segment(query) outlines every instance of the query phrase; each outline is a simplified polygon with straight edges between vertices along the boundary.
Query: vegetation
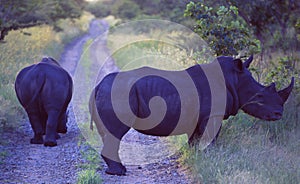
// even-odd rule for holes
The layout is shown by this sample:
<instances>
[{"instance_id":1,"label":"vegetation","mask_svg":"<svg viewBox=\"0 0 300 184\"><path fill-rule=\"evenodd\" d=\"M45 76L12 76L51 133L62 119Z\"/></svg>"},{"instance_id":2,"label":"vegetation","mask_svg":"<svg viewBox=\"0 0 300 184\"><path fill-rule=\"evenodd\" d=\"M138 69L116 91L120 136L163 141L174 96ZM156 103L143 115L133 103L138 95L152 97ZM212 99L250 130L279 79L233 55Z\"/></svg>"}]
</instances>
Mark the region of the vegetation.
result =
<instances>
[{"instance_id":1,"label":"vegetation","mask_svg":"<svg viewBox=\"0 0 300 184\"><path fill-rule=\"evenodd\" d=\"M56 24L58 20L69 18L79 18L82 13L82 9L85 1L81 0L75 0L77 1L69 0L61 1L57 0L49 1L42 1L38 0L28 1L22 1L14 0L8 1L4 0L0 0L0 33L0 40L3 40L9 31L32 27L39 25L46 24L53 25L56 30L63 30ZM22 32L25 34L31 34L33 33Z\"/></svg>"},{"instance_id":2,"label":"vegetation","mask_svg":"<svg viewBox=\"0 0 300 184\"><path fill-rule=\"evenodd\" d=\"M203 151L195 147L191 149L187 146L181 149L181 161L191 168L196 180L206 183L299 183L299 148L300 126L299 115L300 103L299 64L300 18L300 4L295 1L282 1L274 0L266 2L257 0L247 2L240 0L221 0L205 1L199 0L194 2L186 1L177 2L169 1L143 1L127 0L125 4L134 4L134 12L126 14L112 11L114 4L110 1L104 2L106 8L111 10L106 12L124 20L135 20L145 18L161 18L179 22L190 27L206 41L215 52L216 56L223 55L231 55L237 57L248 56L255 53L254 65L251 69L254 77L259 81L267 85L275 81L277 89L281 89L289 83L292 76L296 77L296 82L293 93L285 107L284 116L281 120L274 122L267 122L256 119L241 112L236 116L224 122L220 136L215 146ZM182 54L175 48L169 47L158 42L135 42L117 51L113 56L121 68L129 69L137 65L136 60L128 65L127 61L132 61L133 58L144 58L147 65L147 59L154 60L153 54L159 56L168 55L182 67L194 63L193 59L186 63L178 58L186 57L187 53ZM134 39L132 35L122 35L114 40ZM169 66L158 61L157 63L150 63L159 68ZM176 142L183 142L181 136Z\"/></svg>"},{"instance_id":3,"label":"vegetation","mask_svg":"<svg viewBox=\"0 0 300 184\"><path fill-rule=\"evenodd\" d=\"M299 49L299 29L297 23L299 19L299 11L293 8L299 7L299 3L295 3L291 1L271 1L267 2L257 1L246 2L237 0L229 1L216 0L207 2L201 0L196 3L190 1L184 14L196 20L195 31L203 37L215 51L217 55L229 55L240 56L252 54L259 54L261 61L255 60L255 66L251 69L258 81L268 84L275 81L279 90L288 84L291 76L299 77L299 57L296 53ZM299 105L299 83L296 78L296 83L293 93L285 107L285 114L281 120L274 122L265 122L251 117L241 112L236 117L232 117L224 123L215 147L202 151L196 147L191 150L183 148L183 161L192 167L196 179L204 183L299 183L299 150L295 147L300 136Z\"/></svg>"},{"instance_id":4,"label":"vegetation","mask_svg":"<svg viewBox=\"0 0 300 184\"><path fill-rule=\"evenodd\" d=\"M297 32L299 35L299 18L300 10L299 12L300 2L284 0L282 1L276 0L272 0L267 2L256 0L246 2L242 0L216 0L208 1L199 0L195 3L191 1L187 6L186 15L190 16L198 21L197 26L201 25L201 22L206 22L213 23L214 19L218 19L221 13L225 20L223 21L228 22L226 17L230 9L234 14L231 21L235 21L233 26L231 22L226 28L231 29L232 26L236 27L238 23L241 28L247 27L246 33L252 30L252 37L258 39L263 49L270 47L277 49L290 50L299 48L299 40L297 40ZM219 27L220 25L216 24L211 26ZM213 35L215 33L208 33Z\"/></svg>"},{"instance_id":5,"label":"vegetation","mask_svg":"<svg viewBox=\"0 0 300 184\"><path fill-rule=\"evenodd\" d=\"M172 0L163 0L165 1L157 0L125 0L121 1L115 0L109 0L105 1L97 1L93 2L86 6L86 10L91 12L97 17L102 18L109 15L117 16L115 17L122 19L123 21L145 19L149 19L149 18L170 20L174 22L181 23L187 25L191 25L189 20L183 16L186 5L189 1L187 0L180 1Z\"/></svg>"},{"instance_id":6,"label":"vegetation","mask_svg":"<svg viewBox=\"0 0 300 184\"><path fill-rule=\"evenodd\" d=\"M240 51L247 49L249 50L248 53L253 54L259 52L259 41L253 38L251 31L243 20L238 14L238 8L235 6L228 6L230 7L221 6L214 8L201 3L190 2L187 6L185 12L185 16L191 17L197 20L195 28L195 32L199 34L203 39L207 41L210 46L216 53L216 55L238 55Z\"/></svg>"},{"instance_id":7,"label":"vegetation","mask_svg":"<svg viewBox=\"0 0 300 184\"><path fill-rule=\"evenodd\" d=\"M13 127L17 125L18 119L23 117L24 113L17 100L14 90L14 84L15 78L19 70L29 65L40 61L43 56L50 56L59 60L62 51L65 45L71 41L75 37L83 33L87 28L86 20L91 20L92 15L85 13L80 17L82 18L73 21L73 22L68 19L62 20L56 23L63 29L59 33L55 32L53 26L43 25L9 32L5 39L5 43L1 43L0 52L0 63L1 67L0 72L0 81L1 79L0 88L0 130L4 127ZM24 32L29 33L24 35Z\"/></svg>"},{"instance_id":8,"label":"vegetation","mask_svg":"<svg viewBox=\"0 0 300 184\"><path fill-rule=\"evenodd\" d=\"M102 182L102 181L99 175L93 170L84 170L80 172L79 171L77 182L77 184L101 184Z\"/></svg>"},{"instance_id":9,"label":"vegetation","mask_svg":"<svg viewBox=\"0 0 300 184\"><path fill-rule=\"evenodd\" d=\"M299 53L300 29L300 5L299 1L279 0L263 1L259 0L247 1L240 0L182 1L168 0L164 1L156 0L127 0L123 1L113 0L98 1L87 3L82 0L52 1L0 1L0 40L4 40L0 48L0 131L5 127L15 124L17 118L22 117L23 112L18 103L14 94L13 85L17 72L25 66L39 61L42 55L50 55L58 59L64 45L87 29L87 23L92 16L86 13L82 13L82 8L90 12L96 17L103 17L113 15L125 22L129 20L136 20L148 18L167 19L190 27L205 40L215 52L216 56L223 55L230 55L240 57L255 54L254 65L251 69L254 77L259 81L266 84L277 82L278 89L286 86L293 75L296 79L295 88L285 107L284 116L281 120L274 122L265 122L249 116L241 112L236 116L225 121L215 146L203 151L195 147L191 149L186 146L181 149L181 161L189 166L195 178L203 183L300 183L299 163L300 113L300 100L299 67L300 57ZM130 68L126 61L130 61L134 58L149 58L144 64L149 64L153 60L157 59L153 55L169 57L181 67L185 67L195 63L195 58L191 58L189 53L164 43L155 41L146 42L135 42L113 53L118 65L123 68ZM89 164L82 166L85 170L78 176L78 183L96 183L101 182L96 173L98 169L98 159L93 151L85 151L85 156ZM134 39L134 35L114 35L116 40ZM153 64L157 67L175 67L164 63L158 62ZM133 34L143 31L143 27L136 30ZM154 29L146 34L156 34ZM1 158L7 153L0 153ZM81 15L81 19L73 21Z\"/></svg>"}]
</instances>

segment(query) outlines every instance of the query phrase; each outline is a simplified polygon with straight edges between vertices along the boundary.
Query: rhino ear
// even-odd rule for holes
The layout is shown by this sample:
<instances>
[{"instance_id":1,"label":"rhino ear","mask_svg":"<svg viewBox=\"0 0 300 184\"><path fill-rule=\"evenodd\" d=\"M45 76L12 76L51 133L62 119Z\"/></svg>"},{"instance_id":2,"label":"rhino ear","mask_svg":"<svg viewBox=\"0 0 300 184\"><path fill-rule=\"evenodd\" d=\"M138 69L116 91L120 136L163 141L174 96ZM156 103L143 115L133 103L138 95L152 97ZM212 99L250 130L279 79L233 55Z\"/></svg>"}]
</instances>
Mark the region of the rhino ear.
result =
<instances>
[{"instance_id":1,"label":"rhino ear","mask_svg":"<svg viewBox=\"0 0 300 184\"><path fill-rule=\"evenodd\" d=\"M250 65L253 60L253 55L251 55L244 63L244 67L249 68Z\"/></svg>"},{"instance_id":2,"label":"rhino ear","mask_svg":"<svg viewBox=\"0 0 300 184\"><path fill-rule=\"evenodd\" d=\"M243 72L244 68L242 60L238 58L239 59L234 59L233 61L234 65L234 69L239 72Z\"/></svg>"},{"instance_id":3,"label":"rhino ear","mask_svg":"<svg viewBox=\"0 0 300 184\"><path fill-rule=\"evenodd\" d=\"M281 98L282 98L282 99L284 103L288 98L293 88L294 84L294 77L292 77L290 85L286 88L284 89L279 91L278 93Z\"/></svg>"},{"instance_id":4,"label":"rhino ear","mask_svg":"<svg viewBox=\"0 0 300 184\"><path fill-rule=\"evenodd\" d=\"M41 61L42 62L47 62L48 60L48 58L47 57L43 57Z\"/></svg>"},{"instance_id":5,"label":"rhino ear","mask_svg":"<svg viewBox=\"0 0 300 184\"><path fill-rule=\"evenodd\" d=\"M274 82L270 84L267 88L271 90L276 92L276 84Z\"/></svg>"}]
</instances>

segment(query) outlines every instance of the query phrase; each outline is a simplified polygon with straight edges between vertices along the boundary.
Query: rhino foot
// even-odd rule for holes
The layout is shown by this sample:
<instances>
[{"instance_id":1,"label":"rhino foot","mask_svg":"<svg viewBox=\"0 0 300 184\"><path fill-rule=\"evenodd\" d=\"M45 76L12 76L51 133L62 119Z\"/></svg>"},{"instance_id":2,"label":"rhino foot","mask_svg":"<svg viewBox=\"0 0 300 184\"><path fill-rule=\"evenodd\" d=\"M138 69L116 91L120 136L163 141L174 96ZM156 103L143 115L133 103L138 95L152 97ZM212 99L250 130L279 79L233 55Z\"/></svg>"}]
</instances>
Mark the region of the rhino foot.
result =
<instances>
[{"instance_id":1,"label":"rhino foot","mask_svg":"<svg viewBox=\"0 0 300 184\"><path fill-rule=\"evenodd\" d=\"M63 134L67 133L67 127L62 128L58 127L57 129L57 133L62 133Z\"/></svg>"},{"instance_id":2,"label":"rhino foot","mask_svg":"<svg viewBox=\"0 0 300 184\"><path fill-rule=\"evenodd\" d=\"M52 147L57 146L57 142L55 141L45 141L44 144L44 146L49 147L47 146Z\"/></svg>"},{"instance_id":3,"label":"rhino foot","mask_svg":"<svg viewBox=\"0 0 300 184\"><path fill-rule=\"evenodd\" d=\"M107 173L105 174L116 175L120 176L125 175L126 171L126 167L120 163L112 160L102 155L101 155L104 160L108 166L108 167L105 172Z\"/></svg>"},{"instance_id":4,"label":"rhino foot","mask_svg":"<svg viewBox=\"0 0 300 184\"><path fill-rule=\"evenodd\" d=\"M126 170L125 166L121 165L120 167L110 167L105 170L106 175L107 174L114 175L122 176L126 175L125 172L126 174Z\"/></svg>"},{"instance_id":5,"label":"rhino foot","mask_svg":"<svg viewBox=\"0 0 300 184\"><path fill-rule=\"evenodd\" d=\"M58 139L62 138L61 137L57 132L55 138Z\"/></svg>"},{"instance_id":6,"label":"rhino foot","mask_svg":"<svg viewBox=\"0 0 300 184\"><path fill-rule=\"evenodd\" d=\"M30 141L31 144L43 144L44 143L42 135L35 135Z\"/></svg>"}]
</instances>

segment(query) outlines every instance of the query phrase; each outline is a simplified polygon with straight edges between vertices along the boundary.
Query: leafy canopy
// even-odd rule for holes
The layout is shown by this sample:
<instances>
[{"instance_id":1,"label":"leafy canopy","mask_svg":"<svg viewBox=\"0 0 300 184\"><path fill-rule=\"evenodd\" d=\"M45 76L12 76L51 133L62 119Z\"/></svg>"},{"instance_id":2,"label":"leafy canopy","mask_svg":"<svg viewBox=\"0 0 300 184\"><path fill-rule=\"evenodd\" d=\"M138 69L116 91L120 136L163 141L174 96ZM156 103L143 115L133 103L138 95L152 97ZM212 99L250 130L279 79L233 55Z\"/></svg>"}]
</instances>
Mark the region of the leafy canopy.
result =
<instances>
[{"instance_id":1,"label":"leafy canopy","mask_svg":"<svg viewBox=\"0 0 300 184\"><path fill-rule=\"evenodd\" d=\"M237 7L232 5L226 6L221 5L216 7L210 6L201 1L196 3L192 2L188 3L184 14L186 17L190 17L196 20L196 24L194 29L204 40L208 42L209 46L216 52L216 55L238 55L242 51L246 51L251 53L251 54L259 52L260 46L259 41L253 38L251 31L244 20L239 16L238 9Z\"/></svg>"},{"instance_id":2,"label":"leafy canopy","mask_svg":"<svg viewBox=\"0 0 300 184\"><path fill-rule=\"evenodd\" d=\"M0 40L3 40L9 31L14 30L36 26L36 25L47 24L54 25L55 28L60 29L55 24L57 20L61 19L70 18L77 18L81 15L83 6L84 6L85 2L84 0L63 0L65 1L57 0L48 1L42 0L26 0L22 1L18 0L0 0Z\"/></svg>"}]
</instances>

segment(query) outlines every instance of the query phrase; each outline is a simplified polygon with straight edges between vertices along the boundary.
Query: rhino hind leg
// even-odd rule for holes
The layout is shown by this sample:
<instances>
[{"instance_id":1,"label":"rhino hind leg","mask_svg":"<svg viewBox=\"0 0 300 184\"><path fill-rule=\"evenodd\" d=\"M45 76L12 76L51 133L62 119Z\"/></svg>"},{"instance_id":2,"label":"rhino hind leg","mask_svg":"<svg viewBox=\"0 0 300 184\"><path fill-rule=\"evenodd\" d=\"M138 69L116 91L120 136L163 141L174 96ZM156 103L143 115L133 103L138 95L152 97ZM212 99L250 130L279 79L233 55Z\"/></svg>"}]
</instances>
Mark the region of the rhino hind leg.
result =
<instances>
[{"instance_id":1,"label":"rhino hind leg","mask_svg":"<svg viewBox=\"0 0 300 184\"><path fill-rule=\"evenodd\" d=\"M62 138L61 137L57 132L55 138L58 139Z\"/></svg>"},{"instance_id":2,"label":"rhino hind leg","mask_svg":"<svg viewBox=\"0 0 300 184\"><path fill-rule=\"evenodd\" d=\"M58 133L62 133L63 134L67 133L67 128L65 125L62 129L61 126L59 126L57 130Z\"/></svg>"},{"instance_id":3,"label":"rhino hind leg","mask_svg":"<svg viewBox=\"0 0 300 184\"><path fill-rule=\"evenodd\" d=\"M108 166L108 167L105 171L105 173L112 175L117 175L121 176L126 174L126 167L119 162L114 161L106 157L101 154L101 156Z\"/></svg>"},{"instance_id":4,"label":"rhino hind leg","mask_svg":"<svg viewBox=\"0 0 300 184\"><path fill-rule=\"evenodd\" d=\"M57 126L59 118L59 112L55 110L53 110L48 112L48 117L46 125L46 133L44 142L44 146L47 146L52 147L57 146L57 144L56 140L57 134L56 129L57 131Z\"/></svg>"},{"instance_id":5,"label":"rhino hind leg","mask_svg":"<svg viewBox=\"0 0 300 184\"><path fill-rule=\"evenodd\" d=\"M62 113L59 123L57 125L57 131L56 129L57 133L61 133L63 134L67 133L67 124L66 126L67 120L65 116L64 118L65 111L64 109L63 111L64 113Z\"/></svg>"},{"instance_id":6,"label":"rhino hind leg","mask_svg":"<svg viewBox=\"0 0 300 184\"><path fill-rule=\"evenodd\" d=\"M103 148L101 154L101 156L104 160L108 167L105 172L108 174L113 175L117 175L122 176L120 175L125 175L126 171L126 169L124 165L122 164L118 153L120 144L120 140L112 135L107 135L104 139L103 144Z\"/></svg>"},{"instance_id":7,"label":"rhino hind leg","mask_svg":"<svg viewBox=\"0 0 300 184\"><path fill-rule=\"evenodd\" d=\"M128 132L130 128L124 125L120 125L115 133L105 132L105 135L102 137L103 141L103 148L101 154L102 157L106 163L108 167L105 172L108 174L113 175L117 175L122 176L120 175L125 175L126 171L125 167L121 162L118 152L119 152L120 142L123 136Z\"/></svg>"},{"instance_id":8,"label":"rhino hind leg","mask_svg":"<svg viewBox=\"0 0 300 184\"><path fill-rule=\"evenodd\" d=\"M40 134L35 134L34 136L30 141L31 144L43 144L44 143L43 138L44 137Z\"/></svg>"},{"instance_id":9,"label":"rhino hind leg","mask_svg":"<svg viewBox=\"0 0 300 184\"><path fill-rule=\"evenodd\" d=\"M44 130L42 126L42 121L38 113L34 112L31 112L27 111L30 123L32 128L34 132L34 136L30 141L31 144L43 144L43 138Z\"/></svg>"}]
</instances>

